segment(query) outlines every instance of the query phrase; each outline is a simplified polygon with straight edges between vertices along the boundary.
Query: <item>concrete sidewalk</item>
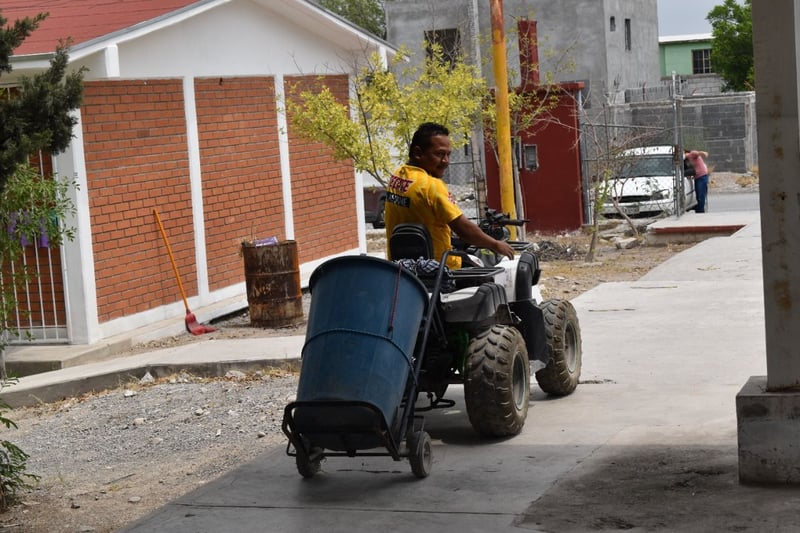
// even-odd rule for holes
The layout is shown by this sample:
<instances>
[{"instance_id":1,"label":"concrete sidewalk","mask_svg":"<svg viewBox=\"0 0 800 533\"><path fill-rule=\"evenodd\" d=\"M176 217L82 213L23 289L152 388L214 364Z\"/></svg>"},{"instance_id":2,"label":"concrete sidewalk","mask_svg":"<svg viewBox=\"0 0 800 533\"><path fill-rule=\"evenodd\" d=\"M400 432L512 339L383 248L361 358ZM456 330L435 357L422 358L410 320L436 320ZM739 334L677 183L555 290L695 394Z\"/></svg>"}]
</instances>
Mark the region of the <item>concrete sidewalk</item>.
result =
<instances>
[{"instance_id":1,"label":"concrete sidewalk","mask_svg":"<svg viewBox=\"0 0 800 533\"><path fill-rule=\"evenodd\" d=\"M328 458L321 474L308 481L301 478L283 445L266 451L261 457L176 500L124 529L130 532L302 531L367 532L382 530L425 532L548 531L800 531L800 490L748 487L738 483L735 396L750 376L766 374L760 232L757 212L726 215L708 213L682 223L744 227L729 237L711 237L667 261L636 282L604 283L575 299L583 340L583 370L578 390L565 398L549 398L535 387L524 432L511 439L486 441L476 436L467 420L460 386L447 389L456 406L424 413L426 430L432 435L434 462L431 477L417 481L406 461L395 462L389 457ZM243 364L290 359L299 355L303 338L210 341L116 361L113 372L133 372L145 358L149 365ZM28 395L112 370L110 361L23 378L14 389L26 388Z\"/></svg>"},{"instance_id":2,"label":"concrete sidewalk","mask_svg":"<svg viewBox=\"0 0 800 533\"><path fill-rule=\"evenodd\" d=\"M5 389L0 395L11 407L28 406L80 395L88 392L115 387L123 383L139 379L149 372L154 377L163 377L185 370L197 375L222 376L229 370L249 371L270 366L296 366L301 354L305 336L237 339L209 340L159 350L147 353L107 359L97 362L73 366L20 378L19 383Z\"/></svg>"},{"instance_id":3,"label":"concrete sidewalk","mask_svg":"<svg viewBox=\"0 0 800 533\"><path fill-rule=\"evenodd\" d=\"M738 483L735 396L750 376L766 373L759 225L756 218L731 237L713 237L678 255L633 283L604 283L575 299L583 338L583 374L577 392L565 398L549 398L536 388L524 431L513 439L486 441L477 437L468 423L459 386L448 391L456 406L425 413L426 430L432 435L434 463L431 476L421 481L412 476L407 462L394 463L389 457L328 458L320 475L304 481L282 446L169 504L124 529L129 532L293 531L368 532L383 530L425 532L548 531L795 531L800 529L800 490L748 487Z\"/></svg>"}]
</instances>

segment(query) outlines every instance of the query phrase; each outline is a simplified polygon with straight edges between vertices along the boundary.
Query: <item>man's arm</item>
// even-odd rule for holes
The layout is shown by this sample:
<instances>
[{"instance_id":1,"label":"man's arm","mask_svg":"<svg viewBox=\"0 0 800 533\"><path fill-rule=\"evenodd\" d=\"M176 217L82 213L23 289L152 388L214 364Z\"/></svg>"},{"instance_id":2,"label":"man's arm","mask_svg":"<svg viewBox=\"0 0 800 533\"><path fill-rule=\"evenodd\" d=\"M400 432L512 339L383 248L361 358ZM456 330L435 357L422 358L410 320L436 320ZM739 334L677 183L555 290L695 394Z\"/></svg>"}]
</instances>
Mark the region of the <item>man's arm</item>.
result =
<instances>
[{"instance_id":1,"label":"man's arm","mask_svg":"<svg viewBox=\"0 0 800 533\"><path fill-rule=\"evenodd\" d=\"M499 254L507 257L513 260L514 254L514 250L507 242L499 241L493 238L482 231L478 225L471 221L462 214L458 217L449 223L449 227L464 241L480 248L487 248Z\"/></svg>"}]
</instances>

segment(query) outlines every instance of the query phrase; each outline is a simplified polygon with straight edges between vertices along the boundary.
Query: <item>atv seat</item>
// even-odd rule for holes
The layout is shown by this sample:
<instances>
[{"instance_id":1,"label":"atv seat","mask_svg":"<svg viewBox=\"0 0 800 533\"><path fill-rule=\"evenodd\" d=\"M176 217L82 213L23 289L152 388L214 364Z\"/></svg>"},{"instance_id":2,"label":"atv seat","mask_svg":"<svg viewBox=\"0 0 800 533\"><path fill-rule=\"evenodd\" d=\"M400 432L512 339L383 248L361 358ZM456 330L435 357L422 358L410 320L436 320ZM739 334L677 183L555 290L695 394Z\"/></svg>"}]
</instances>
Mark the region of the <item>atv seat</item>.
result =
<instances>
[{"instance_id":1,"label":"atv seat","mask_svg":"<svg viewBox=\"0 0 800 533\"><path fill-rule=\"evenodd\" d=\"M390 255L392 260L405 259L433 259L432 239L428 230L423 224L413 223L404 223L396 225L390 237L389 244Z\"/></svg>"},{"instance_id":2,"label":"atv seat","mask_svg":"<svg viewBox=\"0 0 800 533\"><path fill-rule=\"evenodd\" d=\"M423 224L413 223L405 223L396 225L389 240L389 249L392 260L407 259L439 259L433 257L432 242L429 231ZM464 268L452 270L451 273L455 281L456 289L479 286L484 283L495 281L495 276L505 271L500 267L471 267L465 266ZM462 255L458 251L456 255ZM463 256L461 260L467 260Z\"/></svg>"}]
</instances>

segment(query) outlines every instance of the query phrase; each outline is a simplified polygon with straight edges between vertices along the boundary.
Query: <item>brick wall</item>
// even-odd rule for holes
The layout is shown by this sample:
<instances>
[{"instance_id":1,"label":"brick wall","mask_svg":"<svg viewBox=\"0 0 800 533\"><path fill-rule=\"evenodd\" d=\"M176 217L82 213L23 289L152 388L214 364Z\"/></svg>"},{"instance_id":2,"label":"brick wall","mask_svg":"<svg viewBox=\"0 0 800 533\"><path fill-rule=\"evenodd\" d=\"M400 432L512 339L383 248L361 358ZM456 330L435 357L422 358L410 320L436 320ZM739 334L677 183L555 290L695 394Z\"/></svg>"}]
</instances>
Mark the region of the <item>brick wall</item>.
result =
<instances>
[{"instance_id":1,"label":"brick wall","mask_svg":"<svg viewBox=\"0 0 800 533\"><path fill-rule=\"evenodd\" d=\"M292 131L291 120L289 116L290 159L292 178L294 224L300 262L358 247L357 227L359 222L357 218L353 168L351 160L333 162L330 149L320 143L309 141L300 137ZM287 77L285 81L286 94L293 92L292 86L302 90L315 88L325 84L340 101L346 102L349 94L348 77L344 75L334 76L319 76Z\"/></svg>"},{"instance_id":2,"label":"brick wall","mask_svg":"<svg viewBox=\"0 0 800 533\"><path fill-rule=\"evenodd\" d=\"M202 175L208 273L211 291L244 281L243 266L239 251L242 240L275 236L281 239L285 238L277 120L273 78L267 77L253 78L216 78L195 80L195 87Z\"/></svg>"},{"instance_id":3,"label":"brick wall","mask_svg":"<svg viewBox=\"0 0 800 533\"><path fill-rule=\"evenodd\" d=\"M98 314L100 323L176 301L180 295L166 250L152 212L153 208L158 208L188 297L197 293L195 259L182 80L165 79L86 82L82 116L89 201L95 264Z\"/></svg>"}]
</instances>

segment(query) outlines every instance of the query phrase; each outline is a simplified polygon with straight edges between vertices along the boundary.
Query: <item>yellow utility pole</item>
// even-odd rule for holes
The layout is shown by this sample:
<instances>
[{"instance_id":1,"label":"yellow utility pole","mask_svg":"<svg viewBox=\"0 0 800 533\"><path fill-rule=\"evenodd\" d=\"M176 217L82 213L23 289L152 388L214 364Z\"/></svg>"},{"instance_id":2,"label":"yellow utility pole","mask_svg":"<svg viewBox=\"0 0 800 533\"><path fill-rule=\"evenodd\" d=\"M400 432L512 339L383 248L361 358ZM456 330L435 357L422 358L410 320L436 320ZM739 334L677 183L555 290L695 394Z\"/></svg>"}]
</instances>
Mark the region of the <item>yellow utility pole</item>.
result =
<instances>
[{"instance_id":1,"label":"yellow utility pole","mask_svg":"<svg viewBox=\"0 0 800 533\"><path fill-rule=\"evenodd\" d=\"M515 191L513 180L512 153L508 91L508 83L503 8L502 0L490 0L491 10L492 43L493 55L493 66L496 89L497 134L499 165L499 183L502 212L508 213L510 218L516 218ZM516 229L513 225L509 227L512 240L516 238Z\"/></svg>"}]
</instances>

